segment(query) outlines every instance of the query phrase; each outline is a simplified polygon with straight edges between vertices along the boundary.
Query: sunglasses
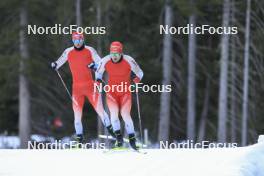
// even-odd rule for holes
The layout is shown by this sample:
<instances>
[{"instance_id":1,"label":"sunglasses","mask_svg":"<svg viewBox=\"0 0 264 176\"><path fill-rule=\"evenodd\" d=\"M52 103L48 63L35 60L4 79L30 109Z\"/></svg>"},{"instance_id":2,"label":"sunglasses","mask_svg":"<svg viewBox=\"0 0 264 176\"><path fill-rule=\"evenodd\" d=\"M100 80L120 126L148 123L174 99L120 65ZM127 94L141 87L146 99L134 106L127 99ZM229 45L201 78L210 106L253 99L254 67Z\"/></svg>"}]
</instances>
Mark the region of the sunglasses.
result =
<instances>
[{"instance_id":1,"label":"sunglasses","mask_svg":"<svg viewBox=\"0 0 264 176\"><path fill-rule=\"evenodd\" d=\"M81 44L85 41L82 39L75 39L71 41L75 44Z\"/></svg>"},{"instance_id":2,"label":"sunglasses","mask_svg":"<svg viewBox=\"0 0 264 176\"><path fill-rule=\"evenodd\" d=\"M118 53L111 53L109 54L113 57L118 57L122 54Z\"/></svg>"}]
</instances>

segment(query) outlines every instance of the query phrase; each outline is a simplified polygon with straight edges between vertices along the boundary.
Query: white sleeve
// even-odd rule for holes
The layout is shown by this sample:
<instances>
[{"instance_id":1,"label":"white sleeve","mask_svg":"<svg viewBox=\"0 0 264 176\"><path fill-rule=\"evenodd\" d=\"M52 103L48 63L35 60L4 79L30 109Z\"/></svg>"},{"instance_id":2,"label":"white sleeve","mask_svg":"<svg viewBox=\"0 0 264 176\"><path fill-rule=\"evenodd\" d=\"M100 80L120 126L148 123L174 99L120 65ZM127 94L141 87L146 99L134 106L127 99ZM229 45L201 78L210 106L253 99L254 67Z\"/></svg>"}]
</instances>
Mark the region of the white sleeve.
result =
<instances>
[{"instance_id":1,"label":"white sleeve","mask_svg":"<svg viewBox=\"0 0 264 176\"><path fill-rule=\"evenodd\" d=\"M57 70L58 69L64 64L65 64L68 58L68 54L70 50L71 51L72 48L68 48L66 49L65 49L63 53L58 59L56 62L57 66Z\"/></svg>"},{"instance_id":2,"label":"white sleeve","mask_svg":"<svg viewBox=\"0 0 264 176\"><path fill-rule=\"evenodd\" d=\"M86 46L87 49L89 49L92 55L92 57L93 61L97 64L100 62L101 58L93 47Z\"/></svg>"},{"instance_id":3,"label":"white sleeve","mask_svg":"<svg viewBox=\"0 0 264 176\"><path fill-rule=\"evenodd\" d=\"M136 76L141 80L143 78L143 74L144 75L142 70L136 62L131 56L125 55L124 54L124 59L126 59L130 65L131 67L131 71L133 71Z\"/></svg>"},{"instance_id":4,"label":"white sleeve","mask_svg":"<svg viewBox=\"0 0 264 176\"><path fill-rule=\"evenodd\" d=\"M106 56L100 60L99 65L98 63L98 67L95 73L96 79L102 79L103 77L103 75L105 71L105 67L106 63L110 60L110 56L108 55Z\"/></svg>"}]
</instances>

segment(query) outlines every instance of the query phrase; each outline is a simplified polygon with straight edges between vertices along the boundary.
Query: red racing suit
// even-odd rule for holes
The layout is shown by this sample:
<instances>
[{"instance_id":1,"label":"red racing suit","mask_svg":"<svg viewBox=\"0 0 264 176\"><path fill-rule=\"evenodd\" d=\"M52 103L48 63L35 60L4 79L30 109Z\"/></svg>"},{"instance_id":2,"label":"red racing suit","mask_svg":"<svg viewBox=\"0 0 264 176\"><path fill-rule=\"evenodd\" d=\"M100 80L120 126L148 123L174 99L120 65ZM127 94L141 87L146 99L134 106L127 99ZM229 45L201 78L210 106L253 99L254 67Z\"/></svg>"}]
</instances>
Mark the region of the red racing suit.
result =
<instances>
[{"instance_id":1,"label":"red racing suit","mask_svg":"<svg viewBox=\"0 0 264 176\"><path fill-rule=\"evenodd\" d=\"M64 63L68 62L72 76L72 82L73 82L72 86L73 108L75 120L79 121L81 123L83 105L84 105L85 97L87 97L89 101L99 115L103 122L106 126L110 125L110 121L106 122L108 117L105 111L104 111L102 102L101 95L98 91L94 91L94 85L95 81L93 79L91 70L87 66L93 62L97 63L101 60L96 51L92 47L86 46L83 49L79 50L72 47L66 49L58 60L56 61L57 65L57 69L61 67ZM82 128L81 131L76 133L82 133Z\"/></svg>"},{"instance_id":2,"label":"red racing suit","mask_svg":"<svg viewBox=\"0 0 264 176\"><path fill-rule=\"evenodd\" d=\"M132 101L131 93L128 88L131 82L131 72L133 72L140 81L143 76L143 72L135 61L132 57L127 55L123 55L120 61L116 63L112 62L110 55L105 56L100 62L96 74L97 78L102 79L103 73L106 71L108 75L108 86L112 89L106 93L106 97L107 103L110 113L111 122L114 130L115 131L120 129L120 123L118 118L119 111L126 125L126 129L128 134L134 133L134 129L133 124L130 113L131 109ZM124 85L123 88L124 91L119 91L114 88L113 85L120 85L120 84Z\"/></svg>"}]
</instances>

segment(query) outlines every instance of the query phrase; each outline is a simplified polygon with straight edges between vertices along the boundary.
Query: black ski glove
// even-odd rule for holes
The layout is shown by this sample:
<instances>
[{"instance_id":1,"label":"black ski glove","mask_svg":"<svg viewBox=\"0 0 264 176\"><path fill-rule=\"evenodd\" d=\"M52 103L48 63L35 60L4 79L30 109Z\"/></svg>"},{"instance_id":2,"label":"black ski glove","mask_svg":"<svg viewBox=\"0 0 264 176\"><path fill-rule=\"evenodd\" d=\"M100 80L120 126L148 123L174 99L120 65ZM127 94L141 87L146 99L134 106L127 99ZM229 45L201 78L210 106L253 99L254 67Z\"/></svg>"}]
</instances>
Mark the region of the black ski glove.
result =
<instances>
[{"instance_id":1,"label":"black ski glove","mask_svg":"<svg viewBox=\"0 0 264 176\"><path fill-rule=\"evenodd\" d=\"M103 83L103 80L99 78L98 78L95 80L99 83Z\"/></svg>"},{"instance_id":2,"label":"black ski glove","mask_svg":"<svg viewBox=\"0 0 264 176\"><path fill-rule=\"evenodd\" d=\"M88 67L89 68L93 70L94 71L98 70L97 69L97 65L93 62L89 64Z\"/></svg>"}]
</instances>

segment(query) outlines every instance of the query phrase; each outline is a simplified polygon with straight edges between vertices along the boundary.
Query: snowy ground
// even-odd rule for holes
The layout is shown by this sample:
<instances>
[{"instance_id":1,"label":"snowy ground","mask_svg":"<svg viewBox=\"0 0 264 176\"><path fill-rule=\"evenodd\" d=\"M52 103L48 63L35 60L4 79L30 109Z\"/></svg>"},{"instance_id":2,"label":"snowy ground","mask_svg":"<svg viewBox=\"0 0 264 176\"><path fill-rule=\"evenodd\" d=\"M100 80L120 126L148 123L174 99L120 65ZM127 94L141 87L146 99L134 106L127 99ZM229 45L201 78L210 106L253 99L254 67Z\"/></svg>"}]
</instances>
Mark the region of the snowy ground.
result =
<instances>
[{"instance_id":1,"label":"snowy ground","mask_svg":"<svg viewBox=\"0 0 264 176\"><path fill-rule=\"evenodd\" d=\"M42 176L65 175L77 176L90 175L117 176L138 176L142 175L147 176L164 176L168 175L187 176L264 176L264 142L247 147L232 149L228 148L222 149L178 149L168 150L148 149L146 155L133 152L105 153L101 150L90 149L86 150L0 150L0 176Z\"/></svg>"}]
</instances>

